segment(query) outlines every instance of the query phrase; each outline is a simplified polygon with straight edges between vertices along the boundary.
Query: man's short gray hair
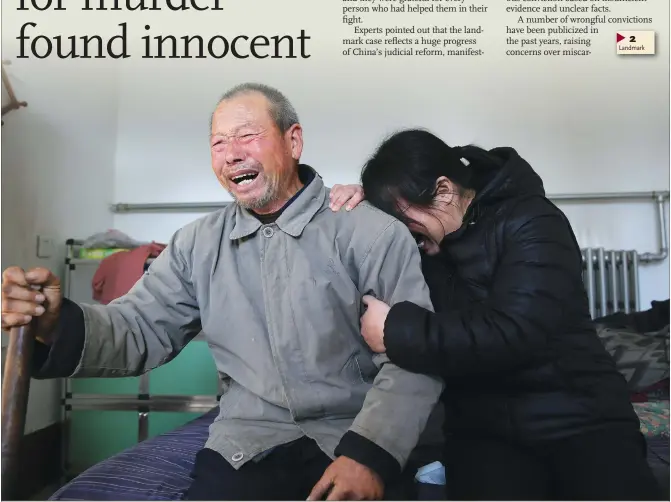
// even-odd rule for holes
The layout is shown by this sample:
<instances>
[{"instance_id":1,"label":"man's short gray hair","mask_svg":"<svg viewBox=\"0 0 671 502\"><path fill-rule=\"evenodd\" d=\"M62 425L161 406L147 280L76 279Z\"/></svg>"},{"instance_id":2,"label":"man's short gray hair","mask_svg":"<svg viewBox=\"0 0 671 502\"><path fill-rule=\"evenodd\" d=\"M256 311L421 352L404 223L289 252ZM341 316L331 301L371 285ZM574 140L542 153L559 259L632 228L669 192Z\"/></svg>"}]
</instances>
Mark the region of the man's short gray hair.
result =
<instances>
[{"instance_id":1,"label":"man's short gray hair","mask_svg":"<svg viewBox=\"0 0 671 502\"><path fill-rule=\"evenodd\" d=\"M226 92L218 101L217 106L224 101L238 96L243 94L257 92L263 95L270 102L269 112L274 122L279 129L281 133L285 132L293 125L299 123L299 118L292 104L281 92L274 88L264 84L248 82L237 85ZM212 124L212 117L210 123L210 129Z\"/></svg>"}]
</instances>

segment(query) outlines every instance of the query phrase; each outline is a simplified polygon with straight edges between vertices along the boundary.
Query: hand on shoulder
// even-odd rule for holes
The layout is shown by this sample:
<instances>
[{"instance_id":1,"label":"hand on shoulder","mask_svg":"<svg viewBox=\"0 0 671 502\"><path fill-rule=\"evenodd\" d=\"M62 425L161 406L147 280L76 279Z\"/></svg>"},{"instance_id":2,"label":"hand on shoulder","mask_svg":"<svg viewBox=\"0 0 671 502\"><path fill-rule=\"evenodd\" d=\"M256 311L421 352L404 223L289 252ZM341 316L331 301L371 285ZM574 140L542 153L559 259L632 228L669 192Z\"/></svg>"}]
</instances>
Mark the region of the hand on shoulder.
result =
<instances>
[{"instance_id":1,"label":"hand on shoulder","mask_svg":"<svg viewBox=\"0 0 671 502\"><path fill-rule=\"evenodd\" d=\"M337 212L344 206L347 212L353 209L364 199L363 188L359 185L355 184L343 185L337 184L332 187L330 194L330 207L332 211Z\"/></svg>"}]
</instances>

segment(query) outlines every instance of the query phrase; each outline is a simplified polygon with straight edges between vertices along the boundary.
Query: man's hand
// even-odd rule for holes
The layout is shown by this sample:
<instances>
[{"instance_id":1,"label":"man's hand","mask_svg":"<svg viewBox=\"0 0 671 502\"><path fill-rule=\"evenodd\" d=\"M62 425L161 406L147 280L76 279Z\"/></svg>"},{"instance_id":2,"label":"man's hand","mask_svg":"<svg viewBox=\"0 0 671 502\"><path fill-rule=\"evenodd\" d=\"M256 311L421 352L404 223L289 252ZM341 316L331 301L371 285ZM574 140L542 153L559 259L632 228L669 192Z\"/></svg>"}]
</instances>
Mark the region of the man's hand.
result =
<instances>
[{"instance_id":1,"label":"man's hand","mask_svg":"<svg viewBox=\"0 0 671 502\"><path fill-rule=\"evenodd\" d=\"M347 457L341 456L334 461L326 470L324 474L314 487L307 500L323 500L327 494L326 500L382 500L384 492L383 482L377 474L367 467Z\"/></svg>"},{"instance_id":2,"label":"man's hand","mask_svg":"<svg viewBox=\"0 0 671 502\"><path fill-rule=\"evenodd\" d=\"M18 267L9 267L2 274L2 329L7 330L30 323L33 318L37 317L35 337L43 343L50 343L49 337L52 333L58 320L62 299L60 280L46 268L35 268L26 272Z\"/></svg>"}]
</instances>

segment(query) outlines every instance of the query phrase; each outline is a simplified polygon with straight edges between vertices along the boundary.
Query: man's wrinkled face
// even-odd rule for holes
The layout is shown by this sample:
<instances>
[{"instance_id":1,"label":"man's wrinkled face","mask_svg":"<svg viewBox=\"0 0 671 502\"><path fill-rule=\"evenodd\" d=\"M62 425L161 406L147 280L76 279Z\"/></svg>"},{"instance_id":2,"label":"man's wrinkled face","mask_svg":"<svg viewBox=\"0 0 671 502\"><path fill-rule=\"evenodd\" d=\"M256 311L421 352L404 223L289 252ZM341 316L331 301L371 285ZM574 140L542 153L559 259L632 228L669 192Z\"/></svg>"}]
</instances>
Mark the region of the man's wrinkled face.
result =
<instances>
[{"instance_id":1,"label":"man's wrinkled face","mask_svg":"<svg viewBox=\"0 0 671 502\"><path fill-rule=\"evenodd\" d=\"M212 168L220 183L236 200L242 206L249 209L261 209L281 198L288 180L295 171L295 166L300 154L300 146L296 145L294 140L296 135L300 136L300 126L296 124L285 133L281 133L270 115L268 100L261 93L249 92L221 102L212 116L211 143Z\"/></svg>"}]
</instances>

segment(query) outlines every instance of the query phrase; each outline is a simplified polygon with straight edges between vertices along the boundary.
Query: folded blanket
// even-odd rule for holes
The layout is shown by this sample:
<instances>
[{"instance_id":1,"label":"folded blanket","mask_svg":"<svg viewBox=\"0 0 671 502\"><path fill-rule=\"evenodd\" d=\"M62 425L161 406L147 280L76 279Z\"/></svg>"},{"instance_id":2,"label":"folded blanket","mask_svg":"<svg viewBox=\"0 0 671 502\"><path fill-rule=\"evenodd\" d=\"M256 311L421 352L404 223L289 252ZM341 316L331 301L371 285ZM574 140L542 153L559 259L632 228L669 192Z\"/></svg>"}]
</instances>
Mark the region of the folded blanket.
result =
<instances>
[{"instance_id":1,"label":"folded blanket","mask_svg":"<svg viewBox=\"0 0 671 502\"><path fill-rule=\"evenodd\" d=\"M669 409L669 400L663 401L640 403L633 403L634 408L638 416L641 423L641 432L648 437L662 437L669 438L669 420L670 416Z\"/></svg>"}]
</instances>

